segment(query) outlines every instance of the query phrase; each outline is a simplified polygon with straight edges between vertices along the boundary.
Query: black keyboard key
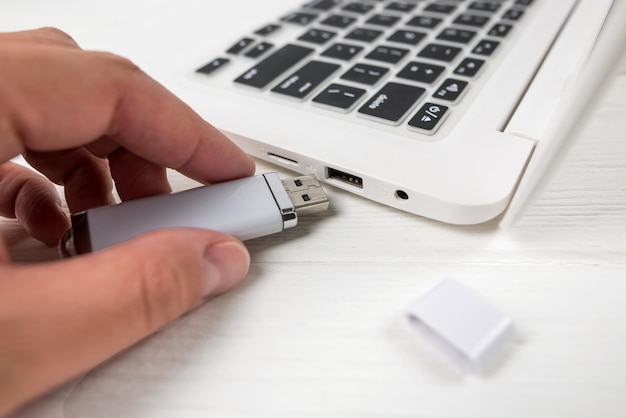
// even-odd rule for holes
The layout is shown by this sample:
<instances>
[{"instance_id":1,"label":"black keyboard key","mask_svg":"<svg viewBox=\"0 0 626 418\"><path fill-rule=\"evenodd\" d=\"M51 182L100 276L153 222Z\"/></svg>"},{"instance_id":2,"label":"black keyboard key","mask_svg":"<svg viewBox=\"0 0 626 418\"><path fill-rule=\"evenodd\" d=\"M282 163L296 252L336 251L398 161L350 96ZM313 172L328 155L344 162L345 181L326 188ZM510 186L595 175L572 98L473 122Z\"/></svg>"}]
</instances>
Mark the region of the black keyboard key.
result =
<instances>
[{"instance_id":1,"label":"black keyboard key","mask_svg":"<svg viewBox=\"0 0 626 418\"><path fill-rule=\"evenodd\" d=\"M444 4L432 3L425 7L424 10L430 12L440 13L447 14L451 14L456 9L455 5Z\"/></svg>"},{"instance_id":2,"label":"black keyboard key","mask_svg":"<svg viewBox=\"0 0 626 418\"><path fill-rule=\"evenodd\" d=\"M376 14L366 21L367 24L388 27L390 27L396 24L400 19L400 18L396 16L388 15Z\"/></svg>"},{"instance_id":3,"label":"black keyboard key","mask_svg":"<svg viewBox=\"0 0 626 418\"><path fill-rule=\"evenodd\" d=\"M347 111L353 107L363 96L366 92L366 90L334 83L327 87L320 93L312 99L313 102L333 107Z\"/></svg>"},{"instance_id":4,"label":"black keyboard key","mask_svg":"<svg viewBox=\"0 0 626 418\"><path fill-rule=\"evenodd\" d=\"M281 18L281 21L292 23L300 25L305 26L317 19L318 15L316 14L300 12L295 12Z\"/></svg>"},{"instance_id":5,"label":"black keyboard key","mask_svg":"<svg viewBox=\"0 0 626 418\"><path fill-rule=\"evenodd\" d=\"M358 113L370 116L394 123L399 123L404 116L415 104L425 92L423 88L397 83L389 82L369 99L363 106L359 108Z\"/></svg>"},{"instance_id":6,"label":"black keyboard key","mask_svg":"<svg viewBox=\"0 0 626 418\"><path fill-rule=\"evenodd\" d=\"M472 14L465 13L458 16L453 22L454 24L476 27L482 28L489 22L490 18L489 16Z\"/></svg>"},{"instance_id":7,"label":"black keyboard key","mask_svg":"<svg viewBox=\"0 0 626 418\"><path fill-rule=\"evenodd\" d=\"M488 35L496 37L505 37L510 32L513 27L512 25L501 23L500 23L493 26L488 33Z\"/></svg>"},{"instance_id":8,"label":"black keyboard key","mask_svg":"<svg viewBox=\"0 0 626 418\"><path fill-rule=\"evenodd\" d=\"M320 55L342 60L349 61L357 55L363 50L363 47L348 44L340 43L336 43L326 50Z\"/></svg>"},{"instance_id":9,"label":"black keyboard key","mask_svg":"<svg viewBox=\"0 0 626 418\"><path fill-rule=\"evenodd\" d=\"M325 80L341 67L339 65L316 61L311 61L285 79L270 91L282 94L301 99L307 96Z\"/></svg>"},{"instance_id":10,"label":"black keyboard key","mask_svg":"<svg viewBox=\"0 0 626 418\"><path fill-rule=\"evenodd\" d=\"M365 14L371 11L374 7L373 5L365 3L353 2L352 2L343 7L342 10L349 12L360 14Z\"/></svg>"},{"instance_id":11,"label":"black keyboard key","mask_svg":"<svg viewBox=\"0 0 626 418\"><path fill-rule=\"evenodd\" d=\"M202 67L196 70L196 72L197 72L208 75L212 73L216 70L222 67L228 63L230 62L230 60L226 58L216 58Z\"/></svg>"},{"instance_id":12,"label":"black keyboard key","mask_svg":"<svg viewBox=\"0 0 626 418\"><path fill-rule=\"evenodd\" d=\"M525 11L521 9L517 9L513 8L514 9L510 9L503 14L502 18L506 20L517 21L523 16L524 12Z\"/></svg>"},{"instance_id":13,"label":"black keyboard key","mask_svg":"<svg viewBox=\"0 0 626 418\"><path fill-rule=\"evenodd\" d=\"M288 44L261 61L237 78L235 82L258 88L264 88L277 77L281 74L313 52L315 51L312 49L290 44Z\"/></svg>"},{"instance_id":14,"label":"black keyboard key","mask_svg":"<svg viewBox=\"0 0 626 418\"><path fill-rule=\"evenodd\" d=\"M454 74L470 77L475 76L482 67L484 65L485 61L479 59L471 58L465 58L454 71Z\"/></svg>"},{"instance_id":15,"label":"black keyboard key","mask_svg":"<svg viewBox=\"0 0 626 418\"><path fill-rule=\"evenodd\" d=\"M473 39L477 32L467 30L452 28L447 28L438 35L436 39L442 40L459 43L467 44Z\"/></svg>"},{"instance_id":16,"label":"black keyboard key","mask_svg":"<svg viewBox=\"0 0 626 418\"><path fill-rule=\"evenodd\" d=\"M409 51L406 49L387 46L378 46L365 57L373 60L381 61L389 63L396 63L400 61Z\"/></svg>"},{"instance_id":17,"label":"black keyboard key","mask_svg":"<svg viewBox=\"0 0 626 418\"><path fill-rule=\"evenodd\" d=\"M307 3L303 6L305 8L325 11L329 11L330 10L340 3L341 3L341 0L314 0Z\"/></svg>"},{"instance_id":18,"label":"black keyboard key","mask_svg":"<svg viewBox=\"0 0 626 418\"><path fill-rule=\"evenodd\" d=\"M535 0L516 0L515 4L521 6L530 6L533 2Z\"/></svg>"},{"instance_id":19,"label":"black keyboard key","mask_svg":"<svg viewBox=\"0 0 626 418\"><path fill-rule=\"evenodd\" d=\"M441 85L434 93L433 96L434 97L441 100L445 100L451 102L456 102L460 97L463 93L468 85L468 82L456 79L448 78Z\"/></svg>"},{"instance_id":20,"label":"black keyboard key","mask_svg":"<svg viewBox=\"0 0 626 418\"><path fill-rule=\"evenodd\" d=\"M246 57L254 58L258 58L272 48L274 45L270 43L266 42L261 42L253 47L247 52L245 54Z\"/></svg>"},{"instance_id":21,"label":"black keyboard key","mask_svg":"<svg viewBox=\"0 0 626 418\"><path fill-rule=\"evenodd\" d=\"M473 54L485 56L491 56L495 50L496 50L500 43L498 41L490 40L481 40L472 50Z\"/></svg>"},{"instance_id":22,"label":"black keyboard key","mask_svg":"<svg viewBox=\"0 0 626 418\"><path fill-rule=\"evenodd\" d=\"M438 79L445 69L445 67L422 62L409 62L397 75L397 77L428 84L431 84Z\"/></svg>"},{"instance_id":23,"label":"black keyboard key","mask_svg":"<svg viewBox=\"0 0 626 418\"><path fill-rule=\"evenodd\" d=\"M246 37L239 41L229 48L226 52L234 55L238 54L243 50L249 46L254 42L254 39Z\"/></svg>"},{"instance_id":24,"label":"black keyboard key","mask_svg":"<svg viewBox=\"0 0 626 418\"><path fill-rule=\"evenodd\" d=\"M415 26L430 29L434 28L439 25L442 21L442 19L434 17L428 16L415 16L408 21L405 25L411 26Z\"/></svg>"},{"instance_id":25,"label":"black keyboard key","mask_svg":"<svg viewBox=\"0 0 626 418\"><path fill-rule=\"evenodd\" d=\"M322 21L321 24L334 27L341 28L345 28L349 26L354 23L356 19L348 16L338 15L331 15Z\"/></svg>"},{"instance_id":26,"label":"black keyboard key","mask_svg":"<svg viewBox=\"0 0 626 418\"><path fill-rule=\"evenodd\" d=\"M387 74L389 70L388 68L364 64L355 65L345 73L341 77L342 79L368 85L373 85L377 83L383 77Z\"/></svg>"},{"instance_id":27,"label":"black keyboard key","mask_svg":"<svg viewBox=\"0 0 626 418\"><path fill-rule=\"evenodd\" d=\"M449 107L433 103L427 102L420 109L410 120L408 123L411 127L419 129L431 134L438 128L445 117L446 117Z\"/></svg>"},{"instance_id":28,"label":"black keyboard key","mask_svg":"<svg viewBox=\"0 0 626 418\"><path fill-rule=\"evenodd\" d=\"M275 32L281 28L281 26L279 25L273 24L269 24L255 31L254 33L261 36L266 36L271 34Z\"/></svg>"},{"instance_id":29,"label":"black keyboard key","mask_svg":"<svg viewBox=\"0 0 626 418\"><path fill-rule=\"evenodd\" d=\"M298 38L299 40L316 44L320 45L324 44L336 36L335 32L319 29L311 29L305 33Z\"/></svg>"},{"instance_id":30,"label":"black keyboard key","mask_svg":"<svg viewBox=\"0 0 626 418\"><path fill-rule=\"evenodd\" d=\"M426 35L426 34L419 32L407 30L398 30L386 39L389 41L412 45L417 45Z\"/></svg>"},{"instance_id":31,"label":"black keyboard key","mask_svg":"<svg viewBox=\"0 0 626 418\"><path fill-rule=\"evenodd\" d=\"M347 39L361 41L370 43L376 40L384 32L377 30L360 28L356 28L344 37Z\"/></svg>"},{"instance_id":32,"label":"black keyboard key","mask_svg":"<svg viewBox=\"0 0 626 418\"><path fill-rule=\"evenodd\" d=\"M428 58L449 62L453 61L456 57L461 51L461 48L453 47L445 45L437 44L429 44L417 55L421 57Z\"/></svg>"},{"instance_id":33,"label":"black keyboard key","mask_svg":"<svg viewBox=\"0 0 626 418\"><path fill-rule=\"evenodd\" d=\"M491 12L491 13L495 12L499 10L501 6L501 2L491 1L475 1L469 5L468 9L486 12Z\"/></svg>"},{"instance_id":34,"label":"black keyboard key","mask_svg":"<svg viewBox=\"0 0 626 418\"><path fill-rule=\"evenodd\" d=\"M386 6L387 11L388 10L400 12L407 13L412 11L416 6L415 4L406 2L393 2Z\"/></svg>"}]
</instances>

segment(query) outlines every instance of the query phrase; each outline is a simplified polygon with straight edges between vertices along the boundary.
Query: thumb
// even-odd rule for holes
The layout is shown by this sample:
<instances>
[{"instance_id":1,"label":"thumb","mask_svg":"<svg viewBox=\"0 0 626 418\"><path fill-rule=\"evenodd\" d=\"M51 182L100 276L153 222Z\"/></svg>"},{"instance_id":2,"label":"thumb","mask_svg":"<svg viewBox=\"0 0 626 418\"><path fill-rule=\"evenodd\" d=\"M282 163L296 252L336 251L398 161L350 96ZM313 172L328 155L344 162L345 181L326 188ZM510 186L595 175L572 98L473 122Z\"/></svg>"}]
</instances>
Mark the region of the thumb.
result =
<instances>
[{"instance_id":1,"label":"thumb","mask_svg":"<svg viewBox=\"0 0 626 418\"><path fill-rule=\"evenodd\" d=\"M249 255L242 243L227 235L211 231L192 229L172 229L150 233L99 253L64 261L28 267L0 266L0 358L9 361L0 361L0 405L16 405L94 366L136 342L201 303L204 297L221 293L236 285L246 275L249 264Z\"/></svg>"}]
</instances>

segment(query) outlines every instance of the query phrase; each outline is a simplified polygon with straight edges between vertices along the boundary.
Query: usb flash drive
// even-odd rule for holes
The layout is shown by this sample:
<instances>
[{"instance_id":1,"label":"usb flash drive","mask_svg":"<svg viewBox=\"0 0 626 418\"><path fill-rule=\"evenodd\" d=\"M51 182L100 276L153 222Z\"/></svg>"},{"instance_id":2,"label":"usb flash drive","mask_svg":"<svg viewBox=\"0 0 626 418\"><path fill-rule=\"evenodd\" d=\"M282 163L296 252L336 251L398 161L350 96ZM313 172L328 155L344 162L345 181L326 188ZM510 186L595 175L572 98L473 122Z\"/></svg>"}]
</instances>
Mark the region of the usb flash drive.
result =
<instances>
[{"instance_id":1,"label":"usb flash drive","mask_svg":"<svg viewBox=\"0 0 626 418\"><path fill-rule=\"evenodd\" d=\"M203 228L225 232L243 241L275 233L296 226L299 215L327 210L329 201L317 179L312 175L298 177L281 180L276 172L255 176L188 190L173 194L159 195L91 209L71 215L71 227L66 233L59 244L60 253L65 257L96 251L127 240L148 231L171 227L190 227Z\"/></svg>"}]
</instances>

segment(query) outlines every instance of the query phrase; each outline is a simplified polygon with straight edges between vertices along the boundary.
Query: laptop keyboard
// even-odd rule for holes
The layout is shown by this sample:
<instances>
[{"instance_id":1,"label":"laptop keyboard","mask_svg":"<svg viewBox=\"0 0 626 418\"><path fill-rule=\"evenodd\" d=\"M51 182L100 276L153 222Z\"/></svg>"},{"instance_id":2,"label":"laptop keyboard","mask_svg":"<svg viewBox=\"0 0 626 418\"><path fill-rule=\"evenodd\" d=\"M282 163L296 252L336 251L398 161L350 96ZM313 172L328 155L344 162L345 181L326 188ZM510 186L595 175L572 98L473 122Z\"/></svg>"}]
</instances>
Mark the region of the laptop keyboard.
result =
<instances>
[{"instance_id":1,"label":"laptop keyboard","mask_svg":"<svg viewBox=\"0 0 626 418\"><path fill-rule=\"evenodd\" d=\"M432 135L462 100L465 92L478 80L485 67L491 64L526 13L534 0L416 0L412 1L372 0L313 0L246 35L196 72L210 78L224 69L234 60L250 60L249 68L231 79L238 85L245 86L261 94L271 94L304 104L309 103L331 112L348 115L353 114L376 122ZM298 34L286 42L276 43L272 37L287 29Z\"/></svg>"}]
</instances>

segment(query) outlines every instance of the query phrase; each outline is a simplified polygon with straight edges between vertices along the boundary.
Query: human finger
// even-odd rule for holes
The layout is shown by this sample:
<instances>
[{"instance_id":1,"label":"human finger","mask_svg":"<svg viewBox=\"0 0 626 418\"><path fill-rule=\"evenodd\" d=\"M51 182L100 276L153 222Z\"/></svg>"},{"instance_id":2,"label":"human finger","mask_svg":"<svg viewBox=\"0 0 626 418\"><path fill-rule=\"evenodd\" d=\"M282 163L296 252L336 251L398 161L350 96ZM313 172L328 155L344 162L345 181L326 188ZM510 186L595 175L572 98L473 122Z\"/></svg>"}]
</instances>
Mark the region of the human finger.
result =
<instances>
[{"instance_id":1,"label":"human finger","mask_svg":"<svg viewBox=\"0 0 626 418\"><path fill-rule=\"evenodd\" d=\"M47 244L52 245L58 242L64 232L69 226L68 220L61 208L60 200L56 190L52 184L42 176L28 169L13 163L0 164L0 216L11 218L16 218L29 234L35 238Z\"/></svg>"},{"instance_id":2,"label":"human finger","mask_svg":"<svg viewBox=\"0 0 626 418\"><path fill-rule=\"evenodd\" d=\"M215 128L206 122L185 104L129 61L110 54L69 49L3 48L0 53L11 56L7 65L0 67L0 79L11 79L13 83L0 84L0 104L9 109L8 129L0 130L5 156L9 158L25 149L47 151L79 147L104 137L142 158L156 165L173 168L203 183L217 182L254 174L253 160Z\"/></svg>"},{"instance_id":3,"label":"human finger","mask_svg":"<svg viewBox=\"0 0 626 418\"><path fill-rule=\"evenodd\" d=\"M67 33L57 28L51 27L43 27L37 29L0 33L0 42L5 43L12 43L27 44L31 45L38 44L49 46L74 47L73 48L79 47L76 41Z\"/></svg>"},{"instance_id":4,"label":"human finger","mask_svg":"<svg viewBox=\"0 0 626 418\"><path fill-rule=\"evenodd\" d=\"M64 186L65 198L70 211L76 212L99 206L115 203L112 192L113 184L107 160L96 157L82 147L73 149L61 151L45 152L26 151L23 155L27 162L53 182Z\"/></svg>"},{"instance_id":5,"label":"human finger","mask_svg":"<svg viewBox=\"0 0 626 418\"><path fill-rule=\"evenodd\" d=\"M111 192L113 187L112 180L116 182L116 190L122 200L130 200L170 192L171 190L165 169L141 158L120 147L108 154L108 159L98 158L84 148L80 147L69 151L43 152L27 151L24 155L25 159L35 168L55 183L63 185L68 206L72 212L76 212L103 205L114 203L114 198Z\"/></svg>"},{"instance_id":6,"label":"human finger","mask_svg":"<svg viewBox=\"0 0 626 418\"><path fill-rule=\"evenodd\" d=\"M150 233L107 250L67 261L27 267L2 266L0 277L12 277L12 280L0 280L0 358L8 361L0 361L0 404L11 408L96 365L143 338L199 304L204 297L221 293L237 284L247 273L249 256L243 244L224 234L198 229L173 229Z\"/></svg>"}]
</instances>

